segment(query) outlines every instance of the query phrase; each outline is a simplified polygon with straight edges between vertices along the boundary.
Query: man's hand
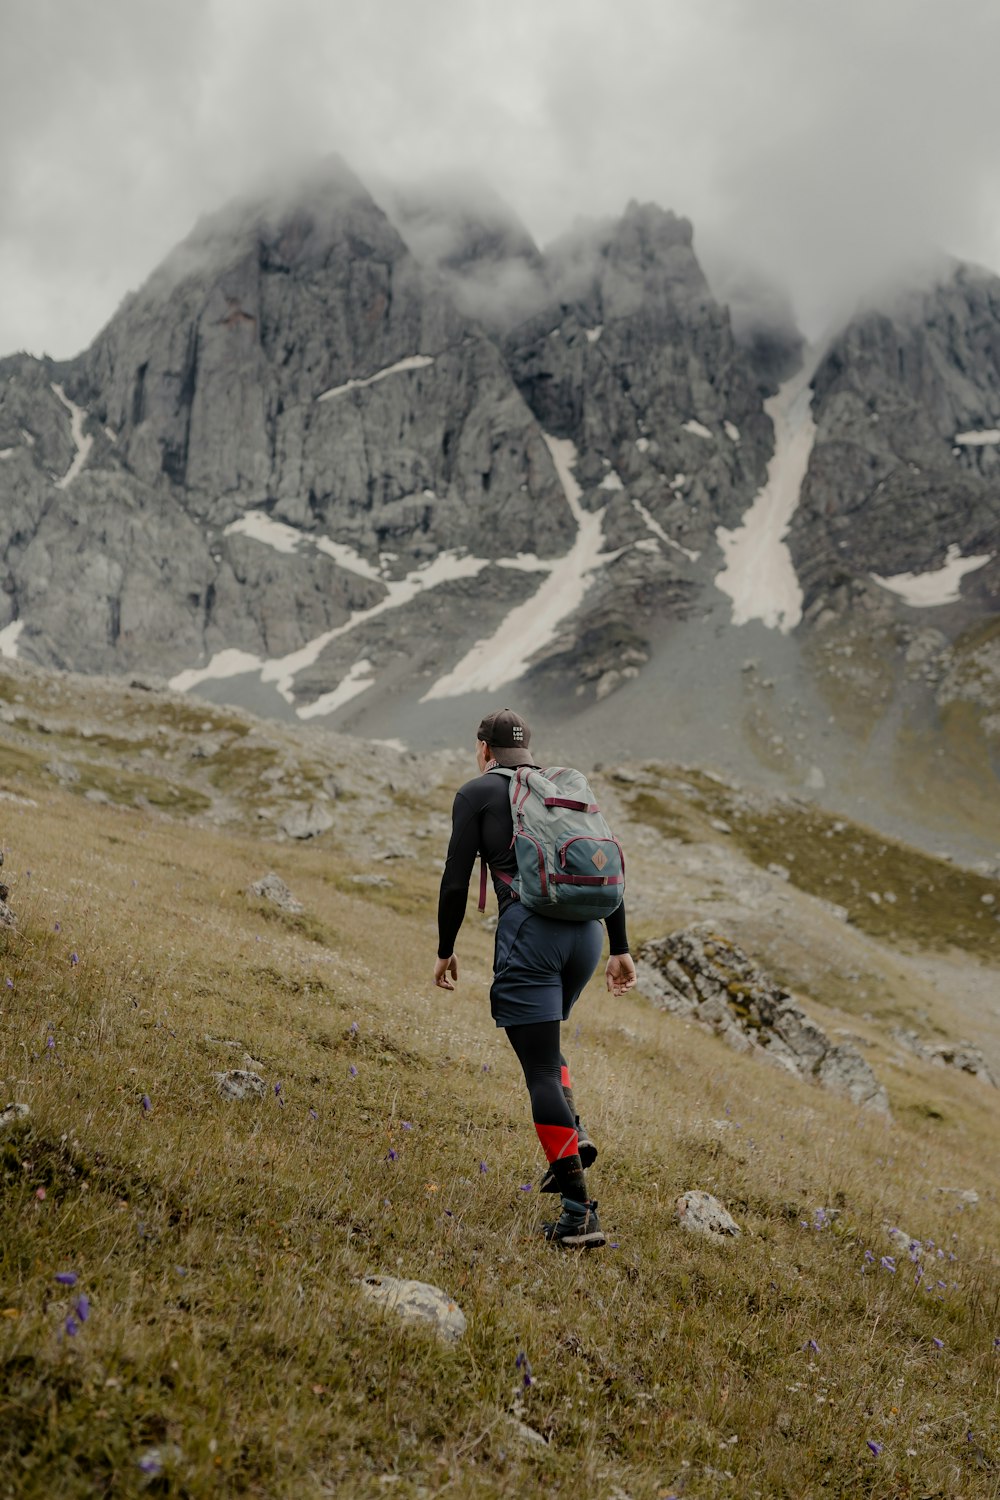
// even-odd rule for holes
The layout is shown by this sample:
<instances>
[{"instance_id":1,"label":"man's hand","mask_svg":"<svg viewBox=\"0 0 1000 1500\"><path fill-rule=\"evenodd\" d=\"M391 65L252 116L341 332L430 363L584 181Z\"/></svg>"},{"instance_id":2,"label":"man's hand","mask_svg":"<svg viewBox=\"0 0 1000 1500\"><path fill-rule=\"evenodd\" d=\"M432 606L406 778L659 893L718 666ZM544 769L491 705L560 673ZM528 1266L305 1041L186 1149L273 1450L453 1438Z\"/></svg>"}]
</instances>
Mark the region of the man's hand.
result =
<instances>
[{"instance_id":1,"label":"man's hand","mask_svg":"<svg viewBox=\"0 0 1000 1500\"><path fill-rule=\"evenodd\" d=\"M448 958L436 960L434 971L434 982L437 987L450 991L455 989L458 977L457 959L454 954Z\"/></svg>"},{"instance_id":2,"label":"man's hand","mask_svg":"<svg viewBox=\"0 0 1000 1500\"><path fill-rule=\"evenodd\" d=\"M620 995L633 988L637 981L635 966L630 954L626 953L618 955L613 955L609 958L606 968L606 983L608 991L616 996Z\"/></svg>"}]
</instances>

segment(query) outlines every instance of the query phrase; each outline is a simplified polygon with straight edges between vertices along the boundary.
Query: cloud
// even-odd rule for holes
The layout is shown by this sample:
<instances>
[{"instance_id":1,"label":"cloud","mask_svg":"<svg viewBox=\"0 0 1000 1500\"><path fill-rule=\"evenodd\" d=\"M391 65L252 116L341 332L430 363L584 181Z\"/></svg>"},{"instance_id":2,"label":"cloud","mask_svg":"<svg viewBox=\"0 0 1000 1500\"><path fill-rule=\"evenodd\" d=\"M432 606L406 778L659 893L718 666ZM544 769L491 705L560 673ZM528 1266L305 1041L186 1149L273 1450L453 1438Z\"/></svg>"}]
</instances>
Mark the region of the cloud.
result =
<instances>
[{"instance_id":1,"label":"cloud","mask_svg":"<svg viewBox=\"0 0 1000 1500\"><path fill-rule=\"evenodd\" d=\"M993 78L1000 49L1000 8L985 0L630 0L420 0L172 0L171 5L136 5L133 0L4 0L4 44L0 58L0 282L0 348L68 355L80 348L198 217L254 183L336 150L360 173L406 181L443 171L473 172L493 184L540 242L556 236L578 215L619 213L629 198L652 199L691 218L708 269L743 259L789 292L800 316L815 329L872 283L937 246L1000 269L1000 93Z\"/></svg>"}]
</instances>

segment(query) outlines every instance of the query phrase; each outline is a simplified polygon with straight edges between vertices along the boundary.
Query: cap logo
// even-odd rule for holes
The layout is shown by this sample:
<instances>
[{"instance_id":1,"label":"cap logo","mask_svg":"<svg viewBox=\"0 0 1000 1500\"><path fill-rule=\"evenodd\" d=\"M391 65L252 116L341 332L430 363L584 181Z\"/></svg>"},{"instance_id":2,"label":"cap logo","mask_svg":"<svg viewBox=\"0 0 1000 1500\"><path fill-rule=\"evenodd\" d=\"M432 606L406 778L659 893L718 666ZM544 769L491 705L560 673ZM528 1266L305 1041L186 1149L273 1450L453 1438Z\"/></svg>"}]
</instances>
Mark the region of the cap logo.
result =
<instances>
[{"instance_id":1,"label":"cap logo","mask_svg":"<svg viewBox=\"0 0 1000 1500\"><path fill-rule=\"evenodd\" d=\"M512 728L512 737L515 742L522 742L524 737L524 731L522 726L518 725L514 725Z\"/></svg>"},{"instance_id":2,"label":"cap logo","mask_svg":"<svg viewBox=\"0 0 1000 1500\"><path fill-rule=\"evenodd\" d=\"M602 870L608 862L607 857L601 849L597 849L592 858L592 862L598 870Z\"/></svg>"}]
</instances>

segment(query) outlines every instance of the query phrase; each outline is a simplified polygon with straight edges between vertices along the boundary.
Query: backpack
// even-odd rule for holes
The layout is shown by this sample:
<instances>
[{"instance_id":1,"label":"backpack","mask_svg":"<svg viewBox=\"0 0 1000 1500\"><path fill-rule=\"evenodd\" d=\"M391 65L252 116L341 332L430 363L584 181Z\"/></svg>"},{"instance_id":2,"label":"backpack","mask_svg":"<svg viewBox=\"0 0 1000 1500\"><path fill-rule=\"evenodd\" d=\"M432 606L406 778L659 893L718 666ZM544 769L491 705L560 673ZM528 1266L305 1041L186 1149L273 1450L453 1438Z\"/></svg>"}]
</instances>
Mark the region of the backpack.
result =
<instances>
[{"instance_id":1,"label":"backpack","mask_svg":"<svg viewBox=\"0 0 1000 1500\"><path fill-rule=\"evenodd\" d=\"M575 769L555 767L542 770L523 766L515 769L495 767L491 770L508 777L518 871L516 878L497 872L501 880L510 884L522 903L532 911L561 920L582 921L609 917L624 898L624 854L598 807L586 777ZM486 863L482 861L479 911L486 910Z\"/></svg>"}]
</instances>

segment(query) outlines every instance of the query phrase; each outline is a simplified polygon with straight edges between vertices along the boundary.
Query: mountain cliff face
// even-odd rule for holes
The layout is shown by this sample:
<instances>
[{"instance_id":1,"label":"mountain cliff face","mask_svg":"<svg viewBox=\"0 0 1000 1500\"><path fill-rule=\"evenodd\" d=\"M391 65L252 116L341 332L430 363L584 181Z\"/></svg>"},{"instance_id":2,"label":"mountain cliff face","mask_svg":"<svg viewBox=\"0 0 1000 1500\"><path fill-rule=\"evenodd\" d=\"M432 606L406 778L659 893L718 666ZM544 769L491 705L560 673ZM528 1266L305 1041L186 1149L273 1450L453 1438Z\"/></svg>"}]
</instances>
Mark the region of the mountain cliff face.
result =
<instances>
[{"instance_id":1,"label":"mountain cliff face","mask_svg":"<svg viewBox=\"0 0 1000 1500\"><path fill-rule=\"evenodd\" d=\"M747 292L733 318L705 280L686 219L632 202L619 220L580 223L543 253L494 195L441 185L426 192L380 189L379 204L341 162L265 200L236 203L203 221L121 308L83 356L59 366L21 354L0 362L0 650L37 662L98 672L153 672L176 682L371 733L452 739L472 695L521 693L543 723L582 715L591 735L646 754L677 728L676 681L697 743L706 726L725 725L713 743L800 782L832 773L825 737L843 731L864 755L882 745L890 775L903 737L956 753L981 787L1000 735L1000 281L968 266L947 266L934 282L859 315L795 372L798 340L779 299Z\"/></svg>"}]
</instances>

